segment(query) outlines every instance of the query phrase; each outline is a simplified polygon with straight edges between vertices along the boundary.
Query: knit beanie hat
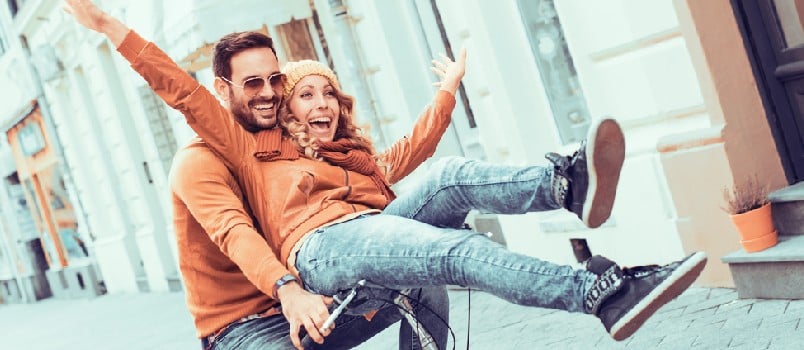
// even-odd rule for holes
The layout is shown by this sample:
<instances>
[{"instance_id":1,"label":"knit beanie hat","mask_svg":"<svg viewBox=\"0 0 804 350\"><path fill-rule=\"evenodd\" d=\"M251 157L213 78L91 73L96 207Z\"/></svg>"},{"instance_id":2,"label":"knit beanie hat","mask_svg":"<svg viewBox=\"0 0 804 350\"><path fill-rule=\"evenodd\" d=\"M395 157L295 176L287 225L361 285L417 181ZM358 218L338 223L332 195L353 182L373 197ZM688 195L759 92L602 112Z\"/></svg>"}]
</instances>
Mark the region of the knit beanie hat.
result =
<instances>
[{"instance_id":1,"label":"knit beanie hat","mask_svg":"<svg viewBox=\"0 0 804 350\"><path fill-rule=\"evenodd\" d=\"M332 70L325 65L317 61L311 60L301 60L302 61L287 62L282 69L282 73L286 74L286 81L284 87L284 93L287 98L297 83L305 77L311 75L318 75L326 78L338 91L340 88L337 78Z\"/></svg>"}]
</instances>

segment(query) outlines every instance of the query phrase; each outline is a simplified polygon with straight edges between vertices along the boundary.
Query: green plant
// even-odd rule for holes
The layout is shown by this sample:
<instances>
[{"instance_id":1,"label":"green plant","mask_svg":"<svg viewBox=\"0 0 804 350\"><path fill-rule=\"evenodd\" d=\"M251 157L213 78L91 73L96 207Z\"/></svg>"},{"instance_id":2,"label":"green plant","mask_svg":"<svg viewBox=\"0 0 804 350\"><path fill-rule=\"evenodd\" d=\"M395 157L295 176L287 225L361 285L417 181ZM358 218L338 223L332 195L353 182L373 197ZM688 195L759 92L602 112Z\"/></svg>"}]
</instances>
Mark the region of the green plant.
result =
<instances>
[{"instance_id":1,"label":"green plant","mask_svg":"<svg viewBox=\"0 0 804 350\"><path fill-rule=\"evenodd\" d=\"M731 190L726 187L723 188L723 194L726 205L723 210L732 215L741 214L761 207L769 202L768 196L769 190L769 186L760 184L756 176L754 176L740 185L735 185Z\"/></svg>"}]
</instances>

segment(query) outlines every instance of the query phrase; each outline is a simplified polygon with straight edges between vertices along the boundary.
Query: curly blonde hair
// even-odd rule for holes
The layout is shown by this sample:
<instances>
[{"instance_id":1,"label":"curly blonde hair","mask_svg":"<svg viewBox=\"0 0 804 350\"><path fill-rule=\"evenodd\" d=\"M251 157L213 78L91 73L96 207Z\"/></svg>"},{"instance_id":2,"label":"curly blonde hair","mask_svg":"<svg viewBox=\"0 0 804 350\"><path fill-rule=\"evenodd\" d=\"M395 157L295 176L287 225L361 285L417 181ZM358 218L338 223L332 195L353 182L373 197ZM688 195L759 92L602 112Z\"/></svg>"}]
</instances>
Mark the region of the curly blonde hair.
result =
<instances>
[{"instance_id":1,"label":"curly blonde hair","mask_svg":"<svg viewBox=\"0 0 804 350\"><path fill-rule=\"evenodd\" d=\"M294 95L295 91L295 87L286 94L279 111L279 117L280 123L286 136L296 143L301 154L308 158L321 160L317 152L318 139L312 137L308 135L309 125L306 123L302 123L290 110L289 104L291 99ZM348 139L359 147L368 151L370 155L375 155L375 150L370 139L364 136L361 128L355 125L353 111L355 98L340 91L333 83L333 88L335 92L339 105L338 125L332 141L338 141L342 139Z\"/></svg>"}]
</instances>

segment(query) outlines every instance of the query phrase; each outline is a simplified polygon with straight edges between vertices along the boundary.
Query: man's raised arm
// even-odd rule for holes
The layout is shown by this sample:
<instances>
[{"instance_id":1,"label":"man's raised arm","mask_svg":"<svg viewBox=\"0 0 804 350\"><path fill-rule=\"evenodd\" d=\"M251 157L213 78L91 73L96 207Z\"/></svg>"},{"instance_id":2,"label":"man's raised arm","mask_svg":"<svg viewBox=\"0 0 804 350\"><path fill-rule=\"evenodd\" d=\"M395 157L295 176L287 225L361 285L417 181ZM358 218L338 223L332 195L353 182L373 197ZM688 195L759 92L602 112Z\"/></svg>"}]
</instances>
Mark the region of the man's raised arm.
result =
<instances>
[{"instance_id":1,"label":"man's raised arm","mask_svg":"<svg viewBox=\"0 0 804 350\"><path fill-rule=\"evenodd\" d=\"M74 16L77 21L84 26L99 33L106 35L115 47L120 46L130 29L117 19L102 11L93 2L86 0L65 0L64 10Z\"/></svg>"}]
</instances>

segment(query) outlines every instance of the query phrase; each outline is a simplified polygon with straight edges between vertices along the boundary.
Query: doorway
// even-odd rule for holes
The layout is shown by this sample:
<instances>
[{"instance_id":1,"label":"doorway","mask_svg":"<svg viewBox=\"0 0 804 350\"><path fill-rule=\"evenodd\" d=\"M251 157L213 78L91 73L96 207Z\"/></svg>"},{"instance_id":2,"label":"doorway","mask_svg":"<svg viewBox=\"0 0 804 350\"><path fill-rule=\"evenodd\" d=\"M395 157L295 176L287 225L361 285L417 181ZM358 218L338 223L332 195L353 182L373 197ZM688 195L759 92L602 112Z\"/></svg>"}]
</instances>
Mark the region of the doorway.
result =
<instances>
[{"instance_id":1,"label":"doorway","mask_svg":"<svg viewBox=\"0 0 804 350\"><path fill-rule=\"evenodd\" d=\"M759 90L764 102L770 127L789 183L795 183L804 180L804 0L732 0L734 11L751 59Z\"/></svg>"}]
</instances>

